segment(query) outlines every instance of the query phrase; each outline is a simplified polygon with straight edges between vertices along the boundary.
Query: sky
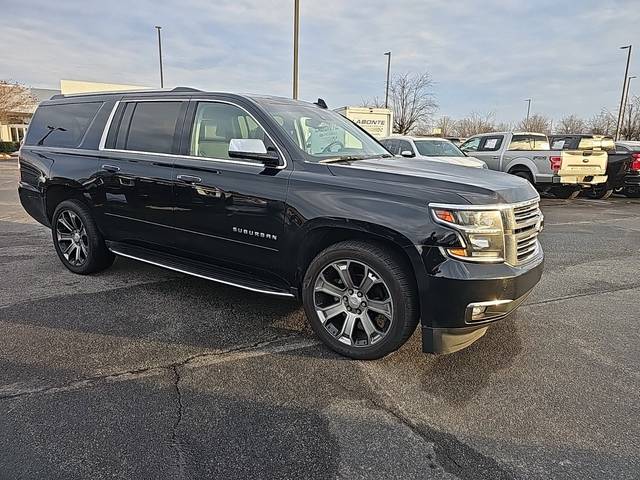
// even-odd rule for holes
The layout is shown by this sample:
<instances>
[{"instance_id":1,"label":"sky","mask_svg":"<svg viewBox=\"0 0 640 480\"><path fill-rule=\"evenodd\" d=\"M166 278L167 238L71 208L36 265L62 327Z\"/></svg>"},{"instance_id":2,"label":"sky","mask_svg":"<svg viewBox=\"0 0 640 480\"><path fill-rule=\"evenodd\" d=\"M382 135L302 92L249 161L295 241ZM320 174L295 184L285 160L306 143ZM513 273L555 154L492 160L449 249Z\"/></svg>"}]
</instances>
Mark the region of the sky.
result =
<instances>
[{"instance_id":1,"label":"sky","mask_svg":"<svg viewBox=\"0 0 640 480\"><path fill-rule=\"evenodd\" d=\"M635 44L629 73L639 77L631 83L632 94L640 92L640 0L599 1L451 0L301 0L300 47L300 99L314 101L321 96L331 108L360 104L366 99L385 96L386 51L392 51L391 73L429 73L434 80L433 93L439 106L437 114L459 118L474 112L483 114L493 112L497 121L515 122L526 115L526 98L532 98L532 111L557 119L572 113L587 118L605 107L615 112L620 98L626 58L622 45ZM293 0L192 0L172 1L150 0L21 0L3 5L0 33L0 79L17 81L33 87L58 88L61 78L159 87L157 40L155 25L162 25L165 86L190 86L206 90L244 92L291 96Z\"/></svg>"}]
</instances>

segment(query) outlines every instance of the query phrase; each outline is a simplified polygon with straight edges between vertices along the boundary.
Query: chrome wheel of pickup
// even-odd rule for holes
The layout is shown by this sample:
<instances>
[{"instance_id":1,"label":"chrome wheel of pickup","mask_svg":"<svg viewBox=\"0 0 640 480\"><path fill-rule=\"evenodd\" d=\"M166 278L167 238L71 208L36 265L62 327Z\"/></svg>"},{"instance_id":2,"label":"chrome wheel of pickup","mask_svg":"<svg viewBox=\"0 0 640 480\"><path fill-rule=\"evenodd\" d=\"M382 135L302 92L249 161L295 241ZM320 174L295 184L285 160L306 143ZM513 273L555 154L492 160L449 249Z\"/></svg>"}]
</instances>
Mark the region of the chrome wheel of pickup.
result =
<instances>
[{"instance_id":1,"label":"chrome wheel of pickup","mask_svg":"<svg viewBox=\"0 0 640 480\"><path fill-rule=\"evenodd\" d=\"M59 215L56 224L56 237L60 251L66 260L73 266L80 266L84 264L88 257L88 236L84 225L79 216L71 210L63 210Z\"/></svg>"},{"instance_id":2,"label":"chrome wheel of pickup","mask_svg":"<svg viewBox=\"0 0 640 480\"><path fill-rule=\"evenodd\" d=\"M375 344L384 338L393 323L393 299L389 288L381 276L367 264L351 259L345 259L333 262L323 268L316 278L314 288L314 307L320 321L329 334L342 343L354 347L367 347Z\"/></svg>"}]
</instances>

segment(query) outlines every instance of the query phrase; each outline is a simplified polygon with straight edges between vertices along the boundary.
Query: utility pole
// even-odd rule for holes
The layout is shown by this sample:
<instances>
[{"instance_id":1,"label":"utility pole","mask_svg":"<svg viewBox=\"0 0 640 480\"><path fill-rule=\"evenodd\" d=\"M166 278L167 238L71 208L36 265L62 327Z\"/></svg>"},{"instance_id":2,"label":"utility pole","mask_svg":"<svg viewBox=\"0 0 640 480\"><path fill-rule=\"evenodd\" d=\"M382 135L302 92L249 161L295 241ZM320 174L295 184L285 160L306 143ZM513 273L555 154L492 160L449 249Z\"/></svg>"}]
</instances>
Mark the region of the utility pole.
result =
<instances>
[{"instance_id":1,"label":"utility pole","mask_svg":"<svg viewBox=\"0 0 640 480\"><path fill-rule=\"evenodd\" d=\"M528 104L527 109L526 120L525 124L527 127L528 129L528 124L530 115L530 111L532 99L530 97L529 99L525 99L525 100Z\"/></svg>"},{"instance_id":2,"label":"utility pole","mask_svg":"<svg viewBox=\"0 0 640 480\"><path fill-rule=\"evenodd\" d=\"M391 51L384 53L384 55L389 57L388 58L387 64L386 81L385 102L385 108L388 108L389 87L390 85L390 71L391 55Z\"/></svg>"},{"instance_id":3,"label":"utility pole","mask_svg":"<svg viewBox=\"0 0 640 480\"><path fill-rule=\"evenodd\" d=\"M160 74L160 87L164 89L163 74L162 49L161 38L161 26L154 26L157 30L158 40L159 64Z\"/></svg>"},{"instance_id":4,"label":"utility pole","mask_svg":"<svg viewBox=\"0 0 640 480\"><path fill-rule=\"evenodd\" d=\"M632 45L629 45L620 47L620 49L627 49L628 51L625 72L623 80L622 95L620 103L619 113L617 121L615 134L614 139L615 141L619 140L619 136L621 125L621 119L622 119L625 100L625 93L627 81L629 67L632 48Z\"/></svg>"},{"instance_id":5,"label":"utility pole","mask_svg":"<svg viewBox=\"0 0 640 480\"><path fill-rule=\"evenodd\" d=\"M620 119L620 132L621 134L624 127L624 119L625 115L626 107L628 103L628 97L630 86L630 81L635 78L638 78L635 76L628 76L626 82L626 86L624 96L624 107L622 110L621 118Z\"/></svg>"},{"instance_id":6,"label":"utility pole","mask_svg":"<svg viewBox=\"0 0 640 480\"><path fill-rule=\"evenodd\" d=\"M294 42L293 51L293 99L298 99L298 65L299 43L299 27L300 5L300 0L294 0L294 31L293 44Z\"/></svg>"}]
</instances>

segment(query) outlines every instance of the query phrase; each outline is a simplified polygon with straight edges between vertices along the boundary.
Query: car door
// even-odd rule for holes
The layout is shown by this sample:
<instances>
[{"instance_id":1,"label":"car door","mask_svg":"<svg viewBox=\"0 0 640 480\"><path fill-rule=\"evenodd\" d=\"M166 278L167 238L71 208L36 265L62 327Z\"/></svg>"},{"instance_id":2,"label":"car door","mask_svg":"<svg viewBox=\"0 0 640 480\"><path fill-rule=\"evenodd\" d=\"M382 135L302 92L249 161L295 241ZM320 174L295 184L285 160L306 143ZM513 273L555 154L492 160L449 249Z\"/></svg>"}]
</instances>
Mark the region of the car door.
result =
<instances>
[{"instance_id":1,"label":"car door","mask_svg":"<svg viewBox=\"0 0 640 480\"><path fill-rule=\"evenodd\" d=\"M179 232L176 246L185 255L209 262L231 264L268 269L280 260L284 226L286 193L290 170L283 152L276 144L255 115L250 104L244 105L225 100L192 100L188 111L181 142L181 156L176 160L174 173L175 225ZM278 152L280 166L267 168L264 163L246 158L230 158L229 145L232 139L258 139L263 141L267 150Z\"/></svg>"},{"instance_id":2,"label":"car door","mask_svg":"<svg viewBox=\"0 0 640 480\"><path fill-rule=\"evenodd\" d=\"M171 231L173 208L172 181L173 155L177 153L184 118L189 102L184 99L147 99L122 100L117 103L100 145L99 171L96 183L96 208L101 226L107 239L164 248L170 246L168 235Z\"/></svg>"},{"instance_id":3,"label":"car door","mask_svg":"<svg viewBox=\"0 0 640 480\"><path fill-rule=\"evenodd\" d=\"M484 161L490 169L501 171L502 170L501 153L501 149L504 139L504 135L493 135L481 137L481 141L476 152L472 156Z\"/></svg>"}]
</instances>

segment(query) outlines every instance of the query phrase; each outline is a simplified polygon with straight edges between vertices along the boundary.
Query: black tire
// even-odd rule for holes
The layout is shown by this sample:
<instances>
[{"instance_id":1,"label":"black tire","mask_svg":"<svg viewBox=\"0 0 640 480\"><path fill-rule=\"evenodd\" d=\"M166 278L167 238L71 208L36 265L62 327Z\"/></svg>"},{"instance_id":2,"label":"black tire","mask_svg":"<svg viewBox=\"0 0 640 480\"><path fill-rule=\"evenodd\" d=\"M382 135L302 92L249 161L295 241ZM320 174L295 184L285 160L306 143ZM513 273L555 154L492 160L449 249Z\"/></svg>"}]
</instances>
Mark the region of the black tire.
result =
<instances>
[{"instance_id":1,"label":"black tire","mask_svg":"<svg viewBox=\"0 0 640 480\"><path fill-rule=\"evenodd\" d=\"M79 200L73 199L61 202L56 208L51 222L53 243L60 260L66 268L75 273L83 275L94 273L108 268L113 262L115 257L113 253L107 249L104 239L98 229L86 204ZM73 238L70 240L60 240L69 235ZM71 247L73 256L67 253ZM65 227L65 223L72 228ZM73 239L75 235L78 240ZM80 257L78 260L76 254Z\"/></svg>"},{"instance_id":2,"label":"black tire","mask_svg":"<svg viewBox=\"0 0 640 480\"><path fill-rule=\"evenodd\" d=\"M533 185L534 184L532 175L529 171L523 170L515 170L517 171L508 172L510 173L526 180Z\"/></svg>"},{"instance_id":3,"label":"black tire","mask_svg":"<svg viewBox=\"0 0 640 480\"><path fill-rule=\"evenodd\" d=\"M591 199L607 199L613 194L614 190L607 182L595 185L588 189L584 191L584 196Z\"/></svg>"},{"instance_id":4,"label":"black tire","mask_svg":"<svg viewBox=\"0 0 640 480\"><path fill-rule=\"evenodd\" d=\"M579 187L567 186L556 186L550 188L549 192L553 194L556 198L563 199L573 199L577 197L581 193L581 189Z\"/></svg>"},{"instance_id":5,"label":"black tire","mask_svg":"<svg viewBox=\"0 0 640 480\"><path fill-rule=\"evenodd\" d=\"M307 269L303 282L302 298L305 312L315 333L331 349L345 356L357 359L378 359L396 350L405 343L415 330L419 320L417 291L411 267L403 257L380 244L356 240L350 240L335 244L325 249L315 257ZM319 276L334 264L343 261L349 260L355 264L369 267L379 278L378 284L388 289L392 305L390 322L383 336L377 342L362 340L368 344L348 345L342 342L324 326L316 310L317 294L314 289ZM364 335L364 323L357 324L361 319L357 318L354 331ZM338 300L338 304L346 300L347 291L345 286L344 297L335 297L332 301ZM360 317L369 316L369 311L358 312ZM358 288L365 284L363 278ZM368 300L366 291L363 300Z\"/></svg>"},{"instance_id":6,"label":"black tire","mask_svg":"<svg viewBox=\"0 0 640 480\"><path fill-rule=\"evenodd\" d=\"M640 198L640 187L626 187L623 192L624 195L629 198Z\"/></svg>"}]
</instances>

